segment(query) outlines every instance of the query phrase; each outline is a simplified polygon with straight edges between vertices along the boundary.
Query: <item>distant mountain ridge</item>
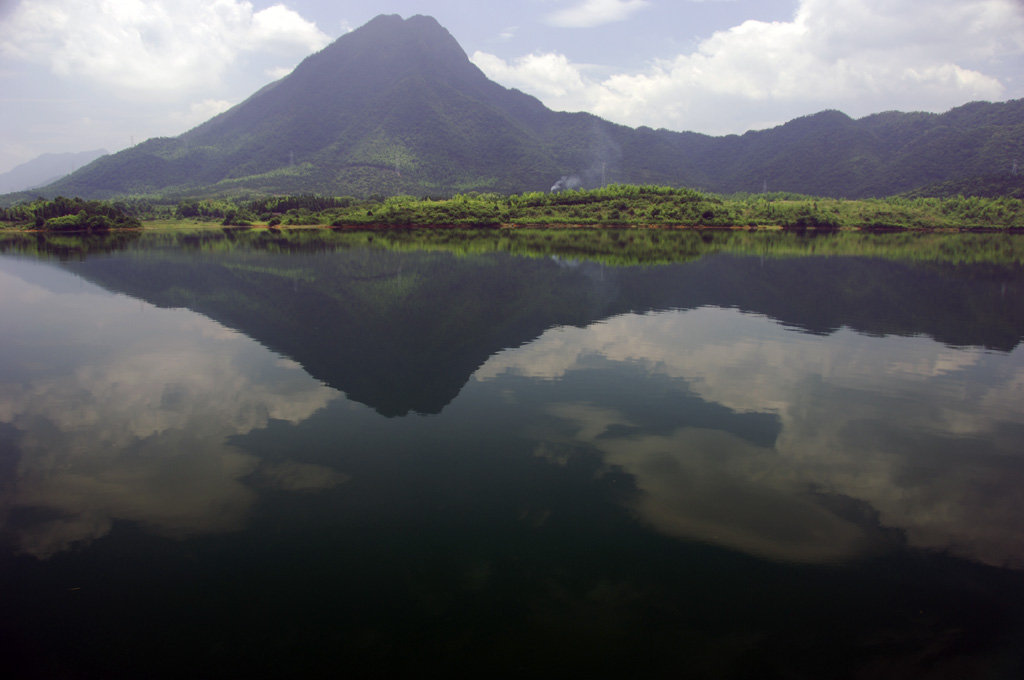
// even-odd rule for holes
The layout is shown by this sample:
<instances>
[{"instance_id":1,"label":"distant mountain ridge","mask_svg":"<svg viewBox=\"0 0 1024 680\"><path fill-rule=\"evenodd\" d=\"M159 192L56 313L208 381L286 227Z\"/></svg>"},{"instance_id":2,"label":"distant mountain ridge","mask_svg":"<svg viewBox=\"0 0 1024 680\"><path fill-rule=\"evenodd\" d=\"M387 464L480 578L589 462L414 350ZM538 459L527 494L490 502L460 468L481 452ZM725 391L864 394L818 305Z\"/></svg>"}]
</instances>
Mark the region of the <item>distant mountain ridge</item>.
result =
<instances>
[{"instance_id":1,"label":"distant mountain ridge","mask_svg":"<svg viewBox=\"0 0 1024 680\"><path fill-rule=\"evenodd\" d=\"M0 174L0 193L23 191L50 184L99 158L109 153L104 149L73 153L46 153L19 165L7 172Z\"/></svg>"},{"instance_id":2,"label":"distant mountain ridge","mask_svg":"<svg viewBox=\"0 0 1024 680\"><path fill-rule=\"evenodd\" d=\"M614 182L686 186L724 193L770 190L852 198L891 195L927 185L998 173L1009 174L1015 158L1024 159L1024 100L967 104L943 114L886 112L855 120L838 111L826 111L793 120L776 128L723 137L617 125L587 113L552 112L533 97L490 81L470 60L454 38L431 17L382 15L304 60L291 74L265 87L240 104L176 138L156 138L102 159L47 187L46 194L104 198L127 194L202 195L242 193L287 194L314 192L335 195L441 195L474 190L507 193L548 189L562 177L576 176L585 187Z\"/></svg>"}]
</instances>

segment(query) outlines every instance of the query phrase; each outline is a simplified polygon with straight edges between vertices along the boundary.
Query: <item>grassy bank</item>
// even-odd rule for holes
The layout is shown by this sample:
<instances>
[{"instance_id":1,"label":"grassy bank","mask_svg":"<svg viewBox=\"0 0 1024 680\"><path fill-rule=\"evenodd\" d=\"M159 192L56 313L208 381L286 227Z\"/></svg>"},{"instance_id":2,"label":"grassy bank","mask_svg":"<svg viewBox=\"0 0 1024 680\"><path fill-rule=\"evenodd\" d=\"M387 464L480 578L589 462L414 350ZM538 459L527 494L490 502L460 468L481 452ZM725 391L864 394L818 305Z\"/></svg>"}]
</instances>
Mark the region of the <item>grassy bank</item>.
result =
<instances>
[{"instance_id":1,"label":"grassy bank","mask_svg":"<svg viewBox=\"0 0 1024 680\"><path fill-rule=\"evenodd\" d=\"M876 229L881 228L926 229L1024 228L1024 201L1007 198L895 198L851 201L780 194L718 196L685 189L649 186L617 185L595 190L503 196L495 194L467 194L445 199L394 197L374 202L334 199L338 204L317 209L317 205L291 207L282 212L270 212L257 202L249 210L250 223L262 222L272 225L329 225L338 227L391 226L584 226L763 228L801 229L812 228Z\"/></svg>"},{"instance_id":2,"label":"grassy bank","mask_svg":"<svg viewBox=\"0 0 1024 680\"><path fill-rule=\"evenodd\" d=\"M943 230L1024 228L1024 201L1006 197L893 198L861 200L844 200L783 194L741 194L721 197L688 189L652 186L614 185L600 189L511 195L469 193L448 198L381 197L359 200L351 197L299 196L183 201L174 206L124 202L105 204L69 199L42 200L0 211L0 220L11 229L72 230L78 225L94 229L137 227L140 219L149 229L198 228L204 226L249 226L283 228L300 226L369 227L599 227L813 229L920 229ZM102 211L103 220L87 219L83 206L97 215Z\"/></svg>"}]
</instances>

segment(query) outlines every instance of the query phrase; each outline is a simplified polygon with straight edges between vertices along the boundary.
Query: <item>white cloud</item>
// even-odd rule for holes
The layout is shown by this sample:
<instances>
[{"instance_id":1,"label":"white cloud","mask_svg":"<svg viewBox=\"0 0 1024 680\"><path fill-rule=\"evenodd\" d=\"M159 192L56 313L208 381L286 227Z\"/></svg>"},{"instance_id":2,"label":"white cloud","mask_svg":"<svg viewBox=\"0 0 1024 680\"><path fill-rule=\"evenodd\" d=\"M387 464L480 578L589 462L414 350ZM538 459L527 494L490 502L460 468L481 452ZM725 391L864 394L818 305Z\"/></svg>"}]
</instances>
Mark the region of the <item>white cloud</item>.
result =
<instances>
[{"instance_id":1,"label":"white cloud","mask_svg":"<svg viewBox=\"0 0 1024 680\"><path fill-rule=\"evenodd\" d=\"M276 81L284 77L293 71L295 67L274 67L276 68L267 69L265 73Z\"/></svg>"},{"instance_id":2,"label":"white cloud","mask_svg":"<svg viewBox=\"0 0 1024 680\"><path fill-rule=\"evenodd\" d=\"M557 53L535 54L508 61L477 51L472 60L493 79L538 96L550 107L560 110L586 110L616 122L715 133L739 132L764 124L780 122L809 111L836 107L856 116L887 109L940 111L973 100L1001 99L1006 85L992 73L995 65L1024 56L1024 8L1015 0L938 0L923 11L919 2L882 0L802 0L793 21L777 22L748 21L705 38L693 52L653 62L643 72L614 74L600 78L588 77L594 70Z\"/></svg>"},{"instance_id":3,"label":"white cloud","mask_svg":"<svg viewBox=\"0 0 1024 680\"><path fill-rule=\"evenodd\" d=\"M649 5L646 0L583 0L575 5L555 12L547 16L547 22L556 26L580 28L587 28L609 23L625 20L637 11Z\"/></svg>"},{"instance_id":4,"label":"white cloud","mask_svg":"<svg viewBox=\"0 0 1024 680\"><path fill-rule=\"evenodd\" d=\"M19 59L47 64L54 73L70 78L84 78L124 92L167 93L217 86L226 71L243 54L269 54L289 60L297 59L325 46L331 39L314 25L280 4L255 12L251 3L238 0L175 0L106 0L102 2L82 2L75 0L35 0L21 3L0 29L0 54L6 59Z\"/></svg>"},{"instance_id":5,"label":"white cloud","mask_svg":"<svg viewBox=\"0 0 1024 680\"><path fill-rule=\"evenodd\" d=\"M171 118L175 121L179 121L191 127L206 121L215 116L227 110L232 106L231 102L223 100L206 99L199 102L195 102L191 104L188 112L176 112L171 114Z\"/></svg>"},{"instance_id":6,"label":"white cloud","mask_svg":"<svg viewBox=\"0 0 1024 680\"><path fill-rule=\"evenodd\" d=\"M473 56L473 62L492 79L511 87L515 87L542 97L564 98L585 91L587 87L579 66L570 63L564 55L553 53L527 55L509 63L495 56L478 51Z\"/></svg>"}]
</instances>

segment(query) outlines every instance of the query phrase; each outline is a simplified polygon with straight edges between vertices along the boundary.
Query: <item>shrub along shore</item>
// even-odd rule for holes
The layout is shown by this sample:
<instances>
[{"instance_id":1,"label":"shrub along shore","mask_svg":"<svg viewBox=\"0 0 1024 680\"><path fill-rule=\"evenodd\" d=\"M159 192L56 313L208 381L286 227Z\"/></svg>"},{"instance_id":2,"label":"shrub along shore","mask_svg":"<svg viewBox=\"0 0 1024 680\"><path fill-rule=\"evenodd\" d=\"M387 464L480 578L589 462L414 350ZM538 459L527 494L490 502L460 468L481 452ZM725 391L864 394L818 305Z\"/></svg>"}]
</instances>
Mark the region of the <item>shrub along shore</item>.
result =
<instances>
[{"instance_id":1,"label":"shrub along shore","mask_svg":"<svg viewBox=\"0 0 1024 680\"><path fill-rule=\"evenodd\" d=\"M613 185L599 189L510 195L470 193L441 199L408 196L356 198L312 195L226 199L184 200L172 205L153 198L132 198L111 202L87 201L57 197L0 209L0 220L7 228L71 231L96 231L151 226L170 227L201 222L227 226L414 227L536 227L549 226L685 228L880 229L1024 229L1024 200L1006 197L957 196L941 198L907 197L855 200L819 198L783 193L712 195L689 189L655 186Z\"/></svg>"}]
</instances>

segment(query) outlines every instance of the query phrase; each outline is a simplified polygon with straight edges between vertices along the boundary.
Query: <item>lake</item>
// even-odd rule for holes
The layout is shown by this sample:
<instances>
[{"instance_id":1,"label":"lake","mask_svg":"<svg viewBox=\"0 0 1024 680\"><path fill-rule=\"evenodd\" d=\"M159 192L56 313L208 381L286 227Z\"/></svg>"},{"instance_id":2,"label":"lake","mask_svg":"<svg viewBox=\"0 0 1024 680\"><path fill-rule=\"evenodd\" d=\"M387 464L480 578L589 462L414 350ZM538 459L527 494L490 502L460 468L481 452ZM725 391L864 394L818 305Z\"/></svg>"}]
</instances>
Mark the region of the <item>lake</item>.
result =
<instances>
[{"instance_id":1,"label":"lake","mask_svg":"<svg viewBox=\"0 0 1024 680\"><path fill-rule=\"evenodd\" d=\"M0 636L7 677L180 677L227 674L395 676L442 669L449 675L617 674L625 677L1018 678L1024 671L1024 239L1013 235L893 235L712 233L516 234L310 231L294 234L231 230L80 238L11 235L0 243Z\"/></svg>"}]
</instances>

